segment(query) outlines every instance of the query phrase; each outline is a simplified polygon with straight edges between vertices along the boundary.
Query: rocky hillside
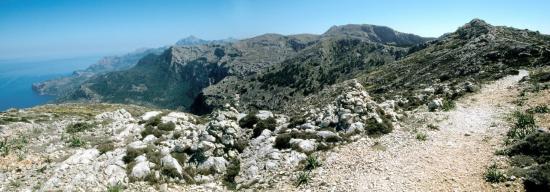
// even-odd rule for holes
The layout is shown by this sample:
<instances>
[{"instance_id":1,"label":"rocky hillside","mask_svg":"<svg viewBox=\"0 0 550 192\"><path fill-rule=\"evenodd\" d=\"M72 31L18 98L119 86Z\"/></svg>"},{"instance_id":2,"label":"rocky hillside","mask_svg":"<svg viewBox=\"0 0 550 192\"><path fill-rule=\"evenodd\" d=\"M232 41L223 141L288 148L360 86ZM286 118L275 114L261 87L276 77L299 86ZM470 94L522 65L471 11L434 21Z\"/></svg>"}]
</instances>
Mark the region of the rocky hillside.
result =
<instances>
[{"instance_id":1,"label":"rocky hillside","mask_svg":"<svg viewBox=\"0 0 550 192\"><path fill-rule=\"evenodd\" d=\"M0 146L1 191L26 190L100 191L122 187L132 190L154 190L155 183L161 188L170 188L174 190L214 190L239 189L268 189L273 181L286 182L293 180L295 169L313 169L318 164L306 164L304 160L317 161L313 153L347 143L360 137L363 133L371 135L391 132L397 114L393 105L374 103L358 82L352 81L347 84L345 92L325 108L305 114L305 118L298 121L285 115L263 110L255 113L241 113L230 105L202 117L176 111L151 111L145 107L106 104L77 104L47 105L24 110L13 110L0 114L0 134L4 139Z\"/></svg>"},{"instance_id":2,"label":"rocky hillside","mask_svg":"<svg viewBox=\"0 0 550 192\"><path fill-rule=\"evenodd\" d=\"M65 96L69 92L73 91L79 87L84 82L96 75L114 71L126 70L132 67L143 57L150 54L160 54L167 48L157 48L155 49L148 49L138 50L134 52L119 56L108 56L101 59L96 63L83 70L74 71L71 76L54 79L33 84L32 88L39 94L44 95Z\"/></svg>"},{"instance_id":3,"label":"rocky hillside","mask_svg":"<svg viewBox=\"0 0 550 192\"><path fill-rule=\"evenodd\" d=\"M239 99L244 108L256 107L289 112L312 108L307 105L321 106L325 104L322 100L326 97L332 98L338 94L322 89L328 85L341 82L345 80L355 78L380 102L390 98L405 108L414 108L420 105L426 104L434 99L441 99L441 103L459 97L465 93L477 90L480 83L516 73L518 68L550 65L550 36L531 31L491 25L481 20L475 19L453 32L434 40L419 44L409 49L396 48L394 41L381 44L376 42L344 39L335 40L316 45L304 50L304 54L287 60L276 66L253 77L231 82L234 87L225 98ZM204 91L212 99L205 99L207 104L216 104L222 91L209 88ZM231 93L238 97L230 97ZM329 45L324 47L318 45Z\"/></svg>"},{"instance_id":4,"label":"rocky hillside","mask_svg":"<svg viewBox=\"0 0 550 192\"><path fill-rule=\"evenodd\" d=\"M392 62L406 54L410 46L427 41L428 39L413 35L397 32L386 27L367 25L347 25L332 28L323 35L312 35L306 34L285 36L276 34L267 34L231 43L219 45L205 42L173 47L168 51L155 58L149 57L142 59L139 65L131 69L99 76L90 80L69 96L61 100L85 100L130 103L185 110L199 114L208 113L213 109L233 100L240 94L243 98L242 103L244 107L253 106L257 108L275 109L282 101L261 102L267 97L279 99L291 97L296 99L335 83L350 79L368 69ZM270 88L270 85L293 88L288 90ZM285 79L287 72L304 74L294 74ZM306 90L294 95L295 89ZM264 77L260 74L270 73ZM205 73L196 73L201 70ZM267 88L271 91L262 91Z\"/></svg>"}]
</instances>

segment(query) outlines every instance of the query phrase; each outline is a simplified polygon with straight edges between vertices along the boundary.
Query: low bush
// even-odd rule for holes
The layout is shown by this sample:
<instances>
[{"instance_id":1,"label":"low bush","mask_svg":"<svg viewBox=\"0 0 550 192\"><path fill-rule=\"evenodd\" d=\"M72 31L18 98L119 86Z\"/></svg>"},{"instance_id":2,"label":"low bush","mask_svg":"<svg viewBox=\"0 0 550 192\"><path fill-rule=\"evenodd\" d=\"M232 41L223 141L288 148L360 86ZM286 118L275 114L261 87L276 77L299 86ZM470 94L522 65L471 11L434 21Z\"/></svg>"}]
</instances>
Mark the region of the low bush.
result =
<instances>
[{"instance_id":1,"label":"low bush","mask_svg":"<svg viewBox=\"0 0 550 192\"><path fill-rule=\"evenodd\" d=\"M320 166L321 165L317 157L318 156L310 155L306 158L306 163L304 169L307 170L312 170Z\"/></svg>"},{"instance_id":2,"label":"low bush","mask_svg":"<svg viewBox=\"0 0 550 192\"><path fill-rule=\"evenodd\" d=\"M73 135L68 142L69 142L69 147L81 147L85 145L86 144L85 141L80 138L81 137L75 136Z\"/></svg>"},{"instance_id":3,"label":"low bush","mask_svg":"<svg viewBox=\"0 0 550 192\"><path fill-rule=\"evenodd\" d=\"M104 154L104 153L114 150L115 147L113 142L104 142L106 143L99 144L97 147L97 148L100 153L100 154Z\"/></svg>"},{"instance_id":4,"label":"low bush","mask_svg":"<svg viewBox=\"0 0 550 192\"><path fill-rule=\"evenodd\" d=\"M415 138L420 141L426 141L428 137L427 134L426 134L422 132L419 132L417 133Z\"/></svg>"},{"instance_id":5,"label":"low bush","mask_svg":"<svg viewBox=\"0 0 550 192\"><path fill-rule=\"evenodd\" d=\"M74 133L81 132L92 129L94 126L93 124L84 122L76 122L78 123L74 123L67 126L65 130L66 130L67 133Z\"/></svg>"},{"instance_id":6,"label":"low bush","mask_svg":"<svg viewBox=\"0 0 550 192\"><path fill-rule=\"evenodd\" d=\"M454 100L449 99L445 99L444 98L442 107L443 111L449 111L455 108L456 106L456 104Z\"/></svg>"},{"instance_id":7,"label":"low bush","mask_svg":"<svg viewBox=\"0 0 550 192\"><path fill-rule=\"evenodd\" d=\"M253 127L257 122L258 124L259 119L256 117L255 113L249 113L244 117L239 120L239 126L243 128L253 128Z\"/></svg>"},{"instance_id":8,"label":"low bush","mask_svg":"<svg viewBox=\"0 0 550 192\"><path fill-rule=\"evenodd\" d=\"M122 192L124 188L124 186L119 182L118 182L114 185L109 185L107 188L107 192Z\"/></svg>"},{"instance_id":9,"label":"low bush","mask_svg":"<svg viewBox=\"0 0 550 192\"><path fill-rule=\"evenodd\" d=\"M235 159L231 160L227 167L226 172L226 173L224 176L224 184L230 189L235 190L237 185L235 181L235 177L239 174L240 170L240 162L238 159Z\"/></svg>"},{"instance_id":10,"label":"low bush","mask_svg":"<svg viewBox=\"0 0 550 192\"><path fill-rule=\"evenodd\" d=\"M526 111L529 113L549 113L550 111L550 109L545 105L540 105L536 106Z\"/></svg>"},{"instance_id":11,"label":"low bush","mask_svg":"<svg viewBox=\"0 0 550 192\"><path fill-rule=\"evenodd\" d=\"M306 123L306 118L302 116L294 116L290 118L289 123L287 126L289 128L293 128L303 124Z\"/></svg>"},{"instance_id":12,"label":"low bush","mask_svg":"<svg viewBox=\"0 0 550 192\"><path fill-rule=\"evenodd\" d=\"M201 164L205 161L207 160L207 158L204 153L201 149L199 149L197 150L191 151L191 155L188 162L191 163L195 163L196 165Z\"/></svg>"},{"instance_id":13,"label":"low bush","mask_svg":"<svg viewBox=\"0 0 550 192\"><path fill-rule=\"evenodd\" d=\"M280 134L276 137L274 147L278 149L287 149L291 147L290 144L291 136L292 135L284 133L286 134Z\"/></svg>"},{"instance_id":14,"label":"low bush","mask_svg":"<svg viewBox=\"0 0 550 192\"><path fill-rule=\"evenodd\" d=\"M252 138L256 138L256 137L260 136L263 131L263 130L267 129L271 131L274 131L276 127L276 120L272 117L271 117L264 120L259 120L253 130L253 133Z\"/></svg>"},{"instance_id":15,"label":"low bush","mask_svg":"<svg viewBox=\"0 0 550 192\"><path fill-rule=\"evenodd\" d=\"M504 174L500 172L497 168L495 164L491 165L493 166L488 167L484 175L486 181L493 183L496 183L501 182L505 180L505 178Z\"/></svg>"},{"instance_id":16,"label":"low bush","mask_svg":"<svg viewBox=\"0 0 550 192\"><path fill-rule=\"evenodd\" d=\"M513 127L509 130L507 134L508 138L515 141L520 140L533 133L536 131L536 127L534 118L532 114L527 113L523 113L518 111L513 114L514 119L515 117L515 122Z\"/></svg>"},{"instance_id":17,"label":"low bush","mask_svg":"<svg viewBox=\"0 0 550 192\"><path fill-rule=\"evenodd\" d=\"M527 192L534 191L532 192L539 191L550 191L550 163L545 163L545 164L537 166L533 167L535 168L530 169L526 175L524 182L524 188L525 188Z\"/></svg>"},{"instance_id":18,"label":"low bush","mask_svg":"<svg viewBox=\"0 0 550 192\"><path fill-rule=\"evenodd\" d=\"M297 179L297 183L296 181L297 186L298 186L309 183L310 179L311 179L309 173L310 172L300 172Z\"/></svg>"},{"instance_id":19,"label":"low bush","mask_svg":"<svg viewBox=\"0 0 550 192\"><path fill-rule=\"evenodd\" d=\"M173 131L175 128L175 123L171 122L166 122L168 123L162 123L158 124L157 128L160 130L167 131Z\"/></svg>"},{"instance_id":20,"label":"low bush","mask_svg":"<svg viewBox=\"0 0 550 192\"><path fill-rule=\"evenodd\" d=\"M382 118L382 123L379 123L375 118L371 118L366 121L366 130L367 134L372 135L380 135L389 133L393 130L393 126L389 120L385 118Z\"/></svg>"}]
</instances>

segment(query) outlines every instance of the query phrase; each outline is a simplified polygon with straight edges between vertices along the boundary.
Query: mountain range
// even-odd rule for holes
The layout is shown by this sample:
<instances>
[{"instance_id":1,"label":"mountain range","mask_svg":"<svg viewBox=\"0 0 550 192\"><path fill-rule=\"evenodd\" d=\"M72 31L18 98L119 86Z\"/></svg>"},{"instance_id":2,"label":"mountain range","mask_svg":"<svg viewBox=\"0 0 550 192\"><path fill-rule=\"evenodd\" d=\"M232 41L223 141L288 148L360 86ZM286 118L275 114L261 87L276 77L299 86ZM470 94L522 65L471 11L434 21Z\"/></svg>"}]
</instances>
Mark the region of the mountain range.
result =
<instances>
[{"instance_id":1,"label":"mountain range","mask_svg":"<svg viewBox=\"0 0 550 192\"><path fill-rule=\"evenodd\" d=\"M541 65L549 61L548 36L531 31L491 25L476 18L455 31L436 38L427 38L396 31L388 27L372 25L352 25L334 26L321 35L306 34L292 35L267 34L237 41L231 40L207 41L190 36L167 48L160 48L129 54L122 57L106 58L97 64L68 78L35 85L35 89L43 93L56 92L46 90L62 90L58 101L85 101L130 103L189 111L199 114L207 113L215 108L238 100L240 109L268 109L278 111L294 110L302 106L304 97L314 96L327 87L356 77L374 94L380 93L384 97L398 97L409 101L414 100L415 91L421 90L428 84L435 83L452 85L460 80L468 80L474 83L499 77L509 73L511 69L523 66ZM69 88L55 85L70 84Z\"/></svg>"}]
</instances>

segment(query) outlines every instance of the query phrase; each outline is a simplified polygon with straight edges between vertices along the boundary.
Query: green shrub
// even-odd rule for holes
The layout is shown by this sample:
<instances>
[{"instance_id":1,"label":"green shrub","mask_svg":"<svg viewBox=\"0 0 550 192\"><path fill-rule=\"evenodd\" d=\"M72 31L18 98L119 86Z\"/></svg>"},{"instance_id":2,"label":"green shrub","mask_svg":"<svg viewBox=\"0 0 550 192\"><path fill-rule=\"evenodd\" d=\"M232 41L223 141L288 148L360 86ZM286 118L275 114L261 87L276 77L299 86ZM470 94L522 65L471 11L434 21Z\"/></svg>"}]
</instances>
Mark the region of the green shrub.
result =
<instances>
[{"instance_id":1,"label":"green shrub","mask_svg":"<svg viewBox=\"0 0 550 192\"><path fill-rule=\"evenodd\" d=\"M124 186L119 182L116 183L118 184L108 186L107 188L107 192L122 192L124 188Z\"/></svg>"},{"instance_id":2,"label":"green shrub","mask_svg":"<svg viewBox=\"0 0 550 192\"><path fill-rule=\"evenodd\" d=\"M545 105L539 105L537 106L536 106L532 108L527 111L529 113L549 113L550 111L550 109Z\"/></svg>"},{"instance_id":3,"label":"green shrub","mask_svg":"<svg viewBox=\"0 0 550 192\"><path fill-rule=\"evenodd\" d=\"M81 137L75 136L74 135L70 138L69 143L69 147L81 147L85 145L86 143L85 141L80 138Z\"/></svg>"},{"instance_id":4,"label":"green shrub","mask_svg":"<svg viewBox=\"0 0 550 192\"><path fill-rule=\"evenodd\" d=\"M158 124L157 128L160 130L167 131L173 131L175 128L175 124L172 122L168 122L166 123L162 123Z\"/></svg>"},{"instance_id":5,"label":"green shrub","mask_svg":"<svg viewBox=\"0 0 550 192\"><path fill-rule=\"evenodd\" d=\"M428 124L427 127L428 128L432 130L439 130L439 126L438 126L434 124Z\"/></svg>"},{"instance_id":6,"label":"green shrub","mask_svg":"<svg viewBox=\"0 0 550 192\"><path fill-rule=\"evenodd\" d=\"M312 170L320 166L321 165L317 157L318 156L310 155L306 158L306 164L304 168L306 170Z\"/></svg>"},{"instance_id":7,"label":"green shrub","mask_svg":"<svg viewBox=\"0 0 550 192\"><path fill-rule=\"evenodd\" d=\"M233 148L234 148L240 153L242 153L246 147L247 147L249 143L248 144L248 140L244 139L237 139L234 144Z\"/></svg>"},{"instance_id":8,"label":"green shrub","mask_svg":"<svg viewBox=\"0 0 550 192\"><path fill-rule=\"evenodd\" d=\"M83 122L76 122L78 123L71 124L66 127L66 132L69 133L74 133L81 132L92 129L94 126L94 125L89 123Z\"/></svg>"},{"instance_id":9,"label":"green shrub","mask_svg":"<svg viewBox=\"0 0 550 192\"><path fill-rule=\"evenodd\" d=\"M525 178L524 183L524 188L525 188L527 192L534 191L549 191L550 189L550 163L545 163L545 164L537 166L529 170Z\"/></svg>"},{"instance_id":10,"label":"green shrub","mask_svg":"<svg viewBox=\"0 0 550 192\"><path fill-rule=\"evenodd\" d=\"M98 151L99 149L100 154L103 154L110 151L114 150L115 147L113 142L107 142L105 143L99 144L97 147Z\"/></svg>"},{"instance_id":11,"label":"green shrub","mask_svg":"<svg viewBox=\"0 0 550 192\"><path fill-rule=\"evenodd\" d=\"M298 186L309 183L310 179L311 179L309 173L310 172L300 172L297 179L297 183L296 181L297 186Z\"/></svg>"},{"instance_id":12,"label":"green shrub","mask_svg":"<svg viewBox=\"0 0 550 192\"><path fill-rule=\"evenodd\" d=\"M290 143L291 137L291 135L289 134L280 134L276 137L274 147L278 149L287 149L291 147L289 141Z\"/></svg>"},{"instance_id":13,"label":"green shrub","mask_svg":"<svg viewBox=\"0 0 550 192\"><path fill-rule=\"evenodd\" d=\"M127 149L126 154L123 158L123 161L127 164L131 163L135 158L145 153L145 150L132 149L128 148Z\"/></svg>"},{"instance_id":14,"label":"green shrub","mask_svg":"<svg viewBox=\"0 0 550 192\"><path fill-rule=\"evenodd\" d=\"M533 133L536 131L536 127L534 118L532 114L519 112L515 112L513 115L516 120L516 121L513 127L508 131L507 135L509 139L516 140L520 140Z\"/></svg>"},{"instance_id":15,"label":"green shrub","mask_svg":"<svg viewBox=\"0 0 550 192\"><path fill-rule=\"evenodd\" d=\"M287 126L289 128L293 128L303 124L307 122L306 121L305 117L301 116L294 116L290 118L289 123Z\"/></svg>"},{"instance_id":16,"label":"green shrub","mask_svg":"<svg viewBox=\"0 0 550 192\"><path fill-rule=\"evenodd\" d=\"M153 126L157 126L161 123L162 123L161 119L161 115L156 115L158 116L153 117L148 120L147 121L145 125L147 126L148 125Z\"/></svg>"},{"instance_id":17,"label":"green shrub","mask_svg":"<svg viewBox=\"0 0 550 192\"><path fill-rule=\"evenodd\" d=\"M456 104L454 100L449 99L445 99L444 98L442 107L443 111L449 111L455 108L456 106Z\"/></svg>"},{"instance_id":18,"label":"green shrub","mask_svg":"<svg viewBox=\"0 0 550 192\"><path fill-rule=\"evenodd\" d=\"M146 125L144 129L141 133L142 138L143 137L146 137L148 135L153 135L158 138L159 138L166 133L165 131L161 130L160 130L156 128L151 125Z\"/></svg>"},{"instance_id":19,"label":"green shrub","mask_svg":"<svg viewBox=\"0 0 550 192\"><path fill-rule=\"evenodd\" d=\"M256 117L255 113L249 113L244 117L239 120L239 126L243 128L253 128L253 126L260 120Z\"/></svg>"},{"instance_id":20,"label":"green shrub","mask_svg":"<svg viewBox=\"0 0 550 192\"><path fill-rule=\"evenodd\" d=\"M536 163L534 159L532 157L525 155L515 155L510 158L511 165L518 167L526 167Z\"/></svg>"},{"instance_id":21,"label":"green shrub","mask_svg":"<svg viewBox=\"0 0 550 192\"><path fill-rule=\"evenodd\" d=\"M389 133L393 130L393 126L389 120L385 118L382 118L383 123L379 123L375 118L371 118L366 121L366 130L367 134L372 135L380 135Z\"/></svg>"},{"instance_id":22,"label":"green shrub","mask_svg":"<svg viewBox=\"0 0 550 192\"><path fill-rule=\"evenodd\" d=\"M428 137L427 134L426 134L422 132L419 132L417 133L415 138L420 141L426 141Z\"/></svg>"},{"instance_id":23,"label":"green shrub","mask_svg":"<svg viewBox=\"0 0 550 192\"><path fill-rule=\"evenodd\" d=\"M230 189L235 190L237 185L235 181L235 177L239 174L240 170L240 162L238 159L235 159L231 160L227 167L226 172L226 173L224 176L224 184Z\"/></svg>"},{"instance_id":24,"label":"green shrub","mask_svg":"<svg viewBox=\"0 0 550 192\"><path fill-rule=\"evenodd\" d=\"M486 181L493 183L496 183L501 182L505 180L504 174L500 172L497 168L495 164L491 165L486 171L484 175Z\"/></svg>"},{"instance_id":25,"label":"green shrub","mask_svg":"<svg viewBox=\"0 0 550 192\"><path fill-rule=\"evenodd\" d=\"M0 141L0 154L3 158L4 157L9 154L10 150L8 143L8 140L6 136L3 141Z\"/></svg>"},{"instance_id":26,"label":"green shrub","mask_svg":"<svg viewBox=\"0 0 550 192\"><path fill-rule=\"evenodd\" d=\"M271 117L264 120L259 120L253 130L253 133L252 138L256 138L256 137L260 136L263 131L263 130L267 129L271 131L274 131L276 127L276 120L272 117Z\"/></svg>"},{"instance_id":27,"label":"green shrub","mask_svg":"<svg viewBox=\"0 0 550 192\"><path fill-rule=\"evenodd\" d=\"M191 163L195 163L196 165L201 164L205 161L207 160L207 158L204 153L201 149L196 150L191 152L191 157L190 157L188 162Z\"/></svg>"},{"instance_id":28,"label":"green shrub","mask_svg":"<svg viewBox=\"0 0 550 192\"><path fill-rule=\"evenodd\" d=\"M508 153L509 156L516 155L526 155L532 157L536 161L541 164L543 163L550 162L550 133L538 132L533 134L526 137L509 148Z\"/></svg>"}]
</instances>

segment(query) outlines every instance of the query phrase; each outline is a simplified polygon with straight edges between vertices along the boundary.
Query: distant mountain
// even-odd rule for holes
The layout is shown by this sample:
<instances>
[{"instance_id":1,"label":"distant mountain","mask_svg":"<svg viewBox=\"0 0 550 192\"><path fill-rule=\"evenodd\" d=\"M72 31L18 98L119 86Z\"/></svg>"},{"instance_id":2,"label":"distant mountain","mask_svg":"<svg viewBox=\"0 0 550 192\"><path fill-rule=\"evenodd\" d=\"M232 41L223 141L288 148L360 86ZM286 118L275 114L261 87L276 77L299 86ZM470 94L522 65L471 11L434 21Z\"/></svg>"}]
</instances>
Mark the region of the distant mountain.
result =
<instances>
[{"instance_id":1,"label":"distant mountain","mask_svg":"<svg viewBox=\"0 0 550 192\"><path fill-rule=\"evenodd\" d=\"M436 39L423 37L395 31L387 27L371 25L346 25L333 27L323 34L319 35L304 34L287 36L276 34L267 34L230 43L217 44L213 43L193 45L173 46L160 55L151 55L142 59L136 67L126 70L99 75L87 81L62 101L85 100L130 103L192 111L197 114L206 113L225 104L238 102L240 110L265 109L280 111L296 110L312 103L304 101L317 96L315 100L320 101L328 95L338 95L323 92L326 88L350 79L358 79L377 99L389 98L404 99L409 106L421 104L426 100L418 101L416 90L437 86L446 86L452 88L465 81L476 83L501 77L521 66L532 66L548 64L550 60L549 51L548 36L525 30L519 30L507 27L496 27L476 19L453 32ZM192 42L202 42L194 38L185 38Z\"/></svg>"},{"instance_id":2,"label":"distant mountain","mask_svg":"<svg viewBox=\"0 0 550 192\"><path fill-rule=\"evenodd\" d=\"M104 57L84 70L75 71L71 76L58 78L33 84L32 88L38 93L42 95L47 95L62 96L77 88L85 81L96 75L114 71L125 70L132 67L143 57L150 54L159 54L167 48L162 46L161 48L147 49L136 50L134 52L118 56L110 56Z\"/></svg>"},{"instance_id":3,"label":"distant mountain","mask_svg":"<svg viewBox=\"0 0 550 192\"><path fill-rule=\"evenodd\" d=\"M176 42L175 46L191 46L198 45L213 44L217 44L232 43L238 41L237 39L231 38L224 39L218 40L204 40L191 35Z\"/></svg>"},{"instance_id":4,"label":"distant mountain","mask_svg":"<svg viewBox=\"0 0 550 192\"><path fill-rule=\"evenodd\" d=\"M356 27L343 27L333 28L323 35L300 34L287 36L276 34L267 34L231 43L218 44L199 39L191 36L182 40L161 55L143 58L137 66L129 70L105 74L92 79L83 84L80 89L63 100L87 100L130 103L204 112L229 100L233 100L235 95L242 94L243 98L261 98L264 94L259 87L252 87L258 83L251 80L259 74L271 74L258 79L275 84L280 83L298 89L315 81L315 87L308 90L314 92L326 86L351 78L361 70L394 61L406 53L408 49L401 47L415 43L422 43L430 39L393 31L378 30L379 26L358 25L363 32L358 32ZM302 80L294 79L293 73L300 73ZM318 73L318 66L323 66L323 74ZM290 93L285 90L271 96ZM262 104L274 106L276 102ZM287 85L284 80L294 81ZM282 71L280 75L274 71ZM245 95L246 89L251 90ZM338 69L345 68L344 72Z\"/></svg>"}]
</instances>

